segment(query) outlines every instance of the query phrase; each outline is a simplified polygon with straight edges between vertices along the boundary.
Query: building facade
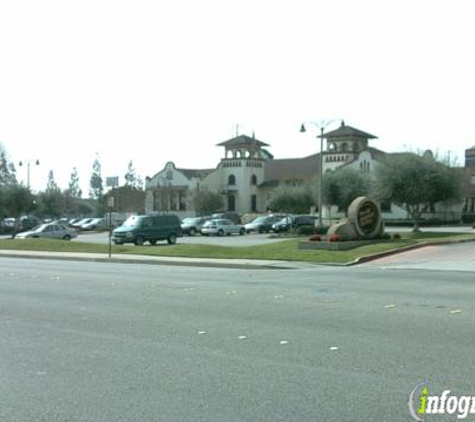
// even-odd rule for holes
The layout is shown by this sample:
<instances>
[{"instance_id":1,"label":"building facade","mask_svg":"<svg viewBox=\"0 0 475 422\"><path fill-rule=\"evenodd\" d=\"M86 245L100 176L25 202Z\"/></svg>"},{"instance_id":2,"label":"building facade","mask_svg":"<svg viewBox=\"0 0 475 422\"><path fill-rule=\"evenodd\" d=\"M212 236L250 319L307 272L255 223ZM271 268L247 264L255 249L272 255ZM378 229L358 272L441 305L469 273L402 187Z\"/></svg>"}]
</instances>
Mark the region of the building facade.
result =
<instances>
[{"instance_id":1,"label":"building facade","mask_svg":"<svg viewBox=\"0 0 475 422\"><path fill-rule=\"evenodd\" d=\"M267 149L268 144L246 135L240 135L216 145L224 148L224 155L215 169L178 169L173 162L168 162L163 169L153 176L146 178L146 195L145 212L162 211L176 212L182 218L195 215L193 198L203 189L219 193L223 197L224 211L235 211L241 213L263 213L269 211L268 204L272 190L283 184L317 183L320 172L320 153L301 158L275 159ZM339 128L321 135L326 142L326 146L322 152L323 172L347 166L363 171L373 172L379 161L390 154L370 146L369 142L378 137L342 123ZM462 212L462 206L437 204L436 209L430 210L433 218L450 218ZM383 209L383 217L393 219L406 219L408 214L402 209L393 205ZM323 218L334 219L343 216L335 207L323 207Z\"/></svg>"}]
</instances>

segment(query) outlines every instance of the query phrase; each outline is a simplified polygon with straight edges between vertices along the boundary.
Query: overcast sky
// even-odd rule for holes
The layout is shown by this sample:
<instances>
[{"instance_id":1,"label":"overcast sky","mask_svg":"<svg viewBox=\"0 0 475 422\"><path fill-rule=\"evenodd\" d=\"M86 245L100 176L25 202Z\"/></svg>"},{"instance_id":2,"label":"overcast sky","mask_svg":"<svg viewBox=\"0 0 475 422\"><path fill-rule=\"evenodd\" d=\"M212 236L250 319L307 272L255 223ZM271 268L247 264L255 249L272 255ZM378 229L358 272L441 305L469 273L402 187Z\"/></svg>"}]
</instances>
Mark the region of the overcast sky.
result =
<instances>
[{"instance_id":1,"label":"overcast sky","mask_svg":"<svg viewBox=\"0 0 475 422\"><path fill-rule=\"evenodd\" d=\"M225 153L216 144L235 136L236 129L269 144L275 158L303 157L319 150L315 127L304 135L298 131L301 121L338 120L329 130L338 127L340 121L379 137L370 144L385 151L433 149L443 155L449 151L462 165L464 150L475 144L475 78L473 1L467 0L326 0L261 1L195 0L144 1L98 0L18 1L0 0L0 140L13 162L39 159L41 164L31 168L32 188L42 190L46 186L48 170L52 170L59 185L66 189L73 166L78 168L81 184L86 194L96 152L102 165L102 176L123 176L131 159L141 177L152 176L170 161L183 168L214 168ZM17 168L18 179L26 181L26 167Z\"/></svg>"}]
</instances>

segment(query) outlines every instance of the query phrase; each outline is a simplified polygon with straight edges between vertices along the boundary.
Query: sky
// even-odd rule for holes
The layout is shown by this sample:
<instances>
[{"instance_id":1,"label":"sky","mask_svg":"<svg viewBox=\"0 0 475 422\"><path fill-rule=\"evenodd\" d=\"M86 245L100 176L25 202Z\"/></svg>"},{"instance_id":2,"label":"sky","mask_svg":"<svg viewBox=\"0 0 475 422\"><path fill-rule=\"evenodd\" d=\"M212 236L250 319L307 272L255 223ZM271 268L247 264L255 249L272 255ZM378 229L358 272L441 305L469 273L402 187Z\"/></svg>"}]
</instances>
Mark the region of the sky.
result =
<instances>
[{"instance_id":1,"label":"sky","mask_svg":"<svg viewBox=\"0 0 475 422\"><path fill-rule=\"evenodd\" d=\"M27 166L18 167L18 162L31 162L30 177L32 189L44 190L51 169L60 188L67 188L73 167L77 168L82 189L87 194L94 158L98 157L102 167L102 177L119 176L122 184L130 159L141 178L155 175L170 160L179 168L214 168L224 156L223 148L215 145L238 134L252 135L270 145L269 150L276 158L304 157L319 151L318 128L310 124L305 135L298 132L301 122L332 122L327 130L337 129L341 121L378 137L370 145L388 152L430 149L464 164L464 150L475 145L475 76L473 6L472 0L294 0L290 1L272 0L177 0L171 1L71 0L0 0L0 142L17 168L17 178L26 184Z\"/></svg>"}]
</instances>

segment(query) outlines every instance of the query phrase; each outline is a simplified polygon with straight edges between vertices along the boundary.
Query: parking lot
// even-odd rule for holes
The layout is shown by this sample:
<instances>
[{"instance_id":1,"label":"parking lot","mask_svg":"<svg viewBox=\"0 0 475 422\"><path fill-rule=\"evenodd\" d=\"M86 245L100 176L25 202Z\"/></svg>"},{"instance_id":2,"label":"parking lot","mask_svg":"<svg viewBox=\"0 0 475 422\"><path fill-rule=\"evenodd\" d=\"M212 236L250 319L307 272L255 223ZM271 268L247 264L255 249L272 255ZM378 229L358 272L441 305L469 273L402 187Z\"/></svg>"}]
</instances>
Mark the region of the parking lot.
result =
<instances>
[{"instance_id":1,"label":"parking lot","mask_svg":"<svg viewBox=\"0 0 475 422\"><path fill-rule=\"evenodd\" d=\"M224 236L205 236L197 235L192 237L185 235L177 240L177 244L206 244L226 246L237 246L242 247L279 242L287 237L273 237L272 235L266 234L250 233L252 234ZM78 238L74 239L75 242L82 242L106 244L109 242L109 238L108 233L85 233L79 235Z\"/></svg>"},{"instance_id":2,"label":"parking lot","mask_svg":"<svg viewBox=\"0 0 475 422\"><path fill-rule=\"evenodd\" d=\"M185 235L178 239L177 243L182 244L206 244L226 246L235 246L244 247L278 242L288 238L285 236L279 237L275 234L269 234L249 233L251 234L224 236L205 236L197 235L192 237ZM72 242L82 242L104 244L109 243L109 237L107 232L83 232ZM468 226L445 226L443 227L424 227L422 231L433 232L473 233L473 229ZM406 232L412 229L409 227L386 227L387 231L391 233L400 232ZM9 239L12 235L1 235L0 239Z\"/></svg>"}]
</instances>

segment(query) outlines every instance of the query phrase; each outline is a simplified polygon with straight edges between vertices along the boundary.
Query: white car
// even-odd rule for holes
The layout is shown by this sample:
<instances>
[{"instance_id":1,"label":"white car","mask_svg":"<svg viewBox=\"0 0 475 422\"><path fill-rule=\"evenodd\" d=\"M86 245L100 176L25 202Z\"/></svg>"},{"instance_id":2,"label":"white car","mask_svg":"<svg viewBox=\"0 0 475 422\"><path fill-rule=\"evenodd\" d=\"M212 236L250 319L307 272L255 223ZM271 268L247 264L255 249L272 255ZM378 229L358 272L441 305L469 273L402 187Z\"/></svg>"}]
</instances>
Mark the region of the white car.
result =
<instances>
[{"instance_id":1,"label":"white car","mask_svg":"<svg viewBox=\"0 0 475 422\"><path fill-rule=\"evenodd\" d=\"M95 230L102 229L106 228L106 222L105 218L95 218L90 221L86 223L81 225L79 228L82 230Z\"/></svg>"},{"instance_id":2,"label":"white car","mask_svg":"<svg viewBox=\"0 0 475 422\"><path fill-rule=\"evenodd\" d=\"M213 219L208 221L202 226L201 233L206 236L211 234L220 236L227 235L236 234L245 235L245 229L243 225L233 223L233 222L227 219Z\"/></svg>"},{"instance_id":3,"label":"white car","mask_svg":"<svg viewBox=\"0 0 475 422\"><path fill-rule=\"evenodd\" d=\"M38 238L46 238L57 239L70 240L77 237L77 232L61 224L49 223L51 224L44 224L37 226L31 230L16 234L15 239Z\"/></svg>"},{"instance_id":4,"label":"white car","mask_svg":"<svg viewBox=\"0 0 475 422\"><path fill-rule=\"evenodd\" d=\"M94 219L92 218L84 218L72 223L70 223L71 227L72 227L76 229L80 229L82 225L86 224L92 221Z\"/></svg>"}]
</instances>

